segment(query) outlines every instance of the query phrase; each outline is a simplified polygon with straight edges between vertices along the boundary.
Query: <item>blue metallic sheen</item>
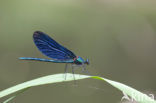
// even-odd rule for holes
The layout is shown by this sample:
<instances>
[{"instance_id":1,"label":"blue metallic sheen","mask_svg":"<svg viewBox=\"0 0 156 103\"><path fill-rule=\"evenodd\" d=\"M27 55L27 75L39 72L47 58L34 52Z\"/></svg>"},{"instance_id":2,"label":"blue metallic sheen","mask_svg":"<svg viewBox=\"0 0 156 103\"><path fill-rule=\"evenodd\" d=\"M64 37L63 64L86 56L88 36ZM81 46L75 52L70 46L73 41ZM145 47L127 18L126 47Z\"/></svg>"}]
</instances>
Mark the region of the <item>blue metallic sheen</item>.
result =
<instances>
[{"instance_id":1,"label":"blue metallic sheen","mask_svg":"<svg viewBox=\"0 0 156 103\"><path fill-rule=\"evenodd\" d=\"M62 60L64 61L60 60L55 60L45 59L39 58L25 57L21 57L18 59L23 60L29 60L42 61L47 62L60 63L73 63L73 62L72 58L71 60Z\"/></svg>"},{"instance_id":2,"label":"blue metallic sheen","mask_svg":"<svg viewBox=\"0 0 156 103\"><path fill-rule=\"evenodd\" d=\"M78 55L77 61L82 62L80 63L84 63L85 62L83 58L79 56Z\"/></svg>"}]
</instances>

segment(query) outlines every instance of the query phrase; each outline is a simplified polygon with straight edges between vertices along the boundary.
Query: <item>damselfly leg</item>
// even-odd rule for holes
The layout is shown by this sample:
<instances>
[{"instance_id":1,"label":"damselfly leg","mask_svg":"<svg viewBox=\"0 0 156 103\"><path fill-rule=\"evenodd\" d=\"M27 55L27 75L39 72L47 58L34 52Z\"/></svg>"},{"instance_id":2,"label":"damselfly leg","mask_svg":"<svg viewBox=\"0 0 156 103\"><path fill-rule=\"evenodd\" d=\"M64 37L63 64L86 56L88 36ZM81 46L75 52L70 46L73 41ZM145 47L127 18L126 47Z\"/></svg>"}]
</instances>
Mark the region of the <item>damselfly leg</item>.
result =
<instances>
[{"instance_id":1,"label":"damselfly leg","mask_svg":"<svg viewBox=\"0 0 156 103\"><path fill-rule=\"evenodd\" d=\"M74 80L75 80L74 70L74 66L72 64L71 68L72 66L72 72Z\"/></svg>"},{"instance_id":2,"label":"damselfly leg","mask_svg":"<svg viewBox=\"0 0 156 103\"><path fill-rule=\"evenodd\" d=\"M65 70L64 77L66 81L66 79L68 68L68 64L66 62L65 66Z\"/></svg>"},{"instance_id":3,"label":"damselfly leg","mask_svg":"<svg viewBox=\"0 0 156 103\"><path fill-rule=\"evenodd\" d=\"M86 73L86 74L90 75L87 69L86 70L86 65L84 63L82 66L82 73Z\"/></svg>"}]
</instances>

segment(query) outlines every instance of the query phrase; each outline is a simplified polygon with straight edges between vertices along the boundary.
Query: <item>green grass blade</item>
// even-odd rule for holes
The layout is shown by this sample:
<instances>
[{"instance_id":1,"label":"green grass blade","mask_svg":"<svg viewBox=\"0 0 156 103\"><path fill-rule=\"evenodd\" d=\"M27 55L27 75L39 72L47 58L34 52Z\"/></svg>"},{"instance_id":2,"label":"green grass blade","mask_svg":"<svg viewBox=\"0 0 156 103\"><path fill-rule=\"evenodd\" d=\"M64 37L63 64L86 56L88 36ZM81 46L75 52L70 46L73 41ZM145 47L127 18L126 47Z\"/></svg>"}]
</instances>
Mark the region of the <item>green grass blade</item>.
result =
<instances>
[{"instance_id":1,"label":"green grass blade","mask_svg":"<svg viewBox=\"0 0 156 103\"><path fill-rule=\"evenodd\" d=\"M0 98L16 92L18 92L22 90L22 91L27 88L29 88L35 86L43 85L52 83L56 83L61 82L70 81L74 80L73 75L73 74L68 73L65 81L64 74L56 74L43 77L41 77L37 79L31 80L17 85L9 88L0 92ZM128 95L133 98L140 103L156 103L156 101L155 101L145 94L140 92L139 91L135 89L118 82L113 81L108 79L96 76L92 76L76 74L74 75L76 79L76 80L90 78L102 80L106 81L108 83L116 88L120 90ZM12 98L14 98L13 96ZM7 103L6 101L5 103Z\"/></svg>"},{"instance_id":2,"label":"green grass blade","mask_svg":"<svg viewBox=\"0 0 156 103\"><path fill-rule=\"evenodd\" d=\"M13 96L12 96L3 102L1 103L7 103L12 100L20 94L29 89L30 88L27 88L23 89L19 91Z\"/></svg>"},{"instance_id":3,"label":"green grass blade","mask_svg":"<svg viewBox=\"0 0 156 103\"><path fill-rule=\"evenodd\" d=\"M126 94L135 100L140 103L156 103L156 101L150 97L143 93L133 88L121 83L114 81L104 78L96 76L92 77L90 78L92 78L106 81L108 83L118 89Z\"/></svg>"},{"instance_id":4,"label":"green grass blade","mask_svg":"<svg viewBox=\"0 0 156 103\"><path fill-rule=\"evenodd\" d=\"M1 103L7 103L16 97L16 96L16 95L9 98L3 102Z\"/></svg>"}]
</instances>

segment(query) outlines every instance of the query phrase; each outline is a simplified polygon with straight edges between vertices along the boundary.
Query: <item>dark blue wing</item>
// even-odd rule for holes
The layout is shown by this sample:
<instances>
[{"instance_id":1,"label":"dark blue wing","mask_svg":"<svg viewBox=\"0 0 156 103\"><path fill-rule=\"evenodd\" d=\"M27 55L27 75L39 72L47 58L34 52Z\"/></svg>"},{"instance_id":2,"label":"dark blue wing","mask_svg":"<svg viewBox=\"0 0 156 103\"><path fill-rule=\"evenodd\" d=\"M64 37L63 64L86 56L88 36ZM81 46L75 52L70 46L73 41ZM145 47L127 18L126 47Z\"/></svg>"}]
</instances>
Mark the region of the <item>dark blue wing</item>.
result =
<instances>
[{"instance_id":1,"label":"dark blue wing","mask_svg":"<svg viewBox=\"0 0 156 103\"><path fill-rule=\"evenodd\" d=\"M71 51L57 43L57 42L44 33L39 31L35 31L33 36L34 42L39 50L45 55L53 59L62 60L68 59L72 59L76 57L74 53L71 52Z\"/></svg>"}]
</instances>

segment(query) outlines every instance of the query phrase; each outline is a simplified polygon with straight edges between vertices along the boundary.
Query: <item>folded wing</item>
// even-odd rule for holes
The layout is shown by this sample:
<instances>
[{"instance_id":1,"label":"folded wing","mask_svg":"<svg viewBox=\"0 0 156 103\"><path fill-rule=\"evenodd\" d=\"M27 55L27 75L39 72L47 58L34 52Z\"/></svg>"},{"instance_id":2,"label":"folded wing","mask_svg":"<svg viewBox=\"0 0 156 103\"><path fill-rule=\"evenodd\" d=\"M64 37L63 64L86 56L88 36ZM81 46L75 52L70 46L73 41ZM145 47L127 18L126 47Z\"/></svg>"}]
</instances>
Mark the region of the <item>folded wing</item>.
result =
<instances>
[{"instance_id":1,"label":"folded wing","mask_svg":"<svg viewBox=\"0 0 156 103\"><path fill-rule=\"evenodd\" d=\"M39 31L35 31L37 32L34 32L33 36L34 42L39 50L45 55L53 59L60 60L65 60L72 59L76 57L74 53L71 52L71 51L57 43L57 42L44 33Z\"/></svg>"}]
</instances>

